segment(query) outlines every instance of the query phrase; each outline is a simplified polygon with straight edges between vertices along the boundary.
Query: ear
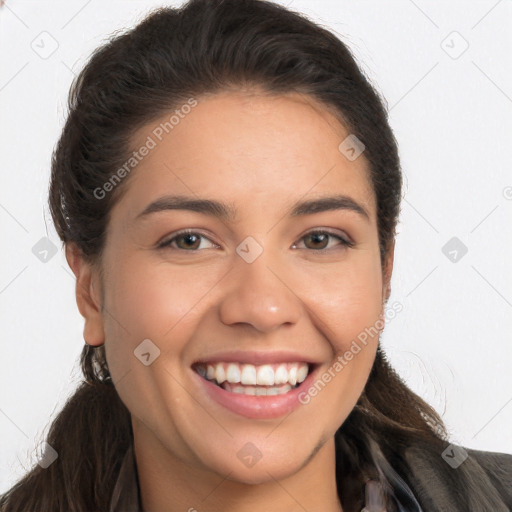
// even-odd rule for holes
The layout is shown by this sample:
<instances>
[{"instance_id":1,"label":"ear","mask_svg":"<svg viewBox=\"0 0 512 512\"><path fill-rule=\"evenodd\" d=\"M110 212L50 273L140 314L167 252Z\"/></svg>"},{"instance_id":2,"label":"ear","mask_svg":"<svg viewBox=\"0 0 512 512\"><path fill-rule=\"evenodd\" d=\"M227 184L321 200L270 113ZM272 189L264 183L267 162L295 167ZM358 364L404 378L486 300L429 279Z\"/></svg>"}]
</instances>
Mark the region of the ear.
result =
<instances>
[{"instance_id":1,"label":"ear","mask_svg":"<svg viewBox=\"0 0 512 512\"><path fill-rule=\"evenodd\" d=\"M100 289L100 282L98 274L92 266L84 258L79 248L73 243L68 243L65 250L66 254L66 259L76 278L76 288L75 292L78 309L85 320L84 329L84 339L87 344L93 346L99 346L103 344L105 340L103 318L101 312Z\"/></svg>"},{"instance_id":2,"label":"ear","mask_svg":"<svg viewBox=\"0 0 512 512\"><path fill-rule=\"evenodd\" d=\"M384 304L387 302L391 293L391 280L393 268L394 258L395 239L394 238L390 245L385 258L385 262L383 272L383 300Z\"/></svg>"}]
</instances>

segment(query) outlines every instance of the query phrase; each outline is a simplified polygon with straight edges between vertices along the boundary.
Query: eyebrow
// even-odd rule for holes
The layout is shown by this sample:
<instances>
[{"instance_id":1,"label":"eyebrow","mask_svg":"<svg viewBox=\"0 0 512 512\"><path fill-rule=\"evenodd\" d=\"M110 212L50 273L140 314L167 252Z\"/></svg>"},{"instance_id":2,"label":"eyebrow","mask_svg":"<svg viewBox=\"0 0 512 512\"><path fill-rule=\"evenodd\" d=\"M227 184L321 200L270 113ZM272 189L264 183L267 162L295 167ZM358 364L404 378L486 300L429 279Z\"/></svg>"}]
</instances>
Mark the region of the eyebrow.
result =
<instances>
[{"instance_id":1,"label":"eyebrow","mask_svg":"<svg viewBox=\"0 0 512 512\"><path fill-rule=\"evenodd\" d=\"M209 199L199 199L186 196L174 195L166 195L152 202L141 212L137 216L135 220L146 218L151 214L171 210L187 210L208 215L224 221L235 222L237 217L236 208L232 205ZM369 222L370 216L368 212L365 208L350 197L345 195L334 195L296 203L292 207L289 213L291 217L301 216L335 210L346 210L355 212Z\"/></svg>"}]
</instances>

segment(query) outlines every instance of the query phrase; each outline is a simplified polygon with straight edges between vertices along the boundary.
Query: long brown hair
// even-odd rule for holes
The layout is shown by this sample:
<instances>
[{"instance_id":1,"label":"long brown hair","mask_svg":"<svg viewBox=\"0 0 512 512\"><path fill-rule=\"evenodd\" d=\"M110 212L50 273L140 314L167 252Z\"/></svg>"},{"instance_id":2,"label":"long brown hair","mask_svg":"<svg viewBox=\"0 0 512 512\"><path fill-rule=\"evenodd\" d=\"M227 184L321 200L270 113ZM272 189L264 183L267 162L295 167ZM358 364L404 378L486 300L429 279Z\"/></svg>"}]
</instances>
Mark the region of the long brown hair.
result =
<instances>
[{"instance_id":1,"label":"long brown hair","mask_svg":"<svg viewBox=\"0 0 512 512\"><path fill-rule=\"evenodd\" d=\"M130 155L130 138L135 130L185 102L187 98L253 84L274 95L297 92L308 95L336 113L341 123L364 144L377 204L379 245L382 266L395 237L401 199L402 179L397 147L382 99L361 71L346 44L302 15L265 0L191 0L180 8L158 8L134 28L116 36L97 50L73 83L69 95L69 114L53 155L49 200L53 220L63 244L74 242L92 264L101 260L110 209L122 196L130 176L101 198L97 192ZM123 455L132 442L130 413L120 399L109 373L104 347L84 346L80 359L84 379L52 424L46 440L59 456L46 470L37 465L0 498L2 512L39 510L69 512L107 511ZM377 470L379 456L395 460L394 468L407 482L407 467L401 463L400 450L413 443L421 443L439 457L448 437L442 421L433 408L411 391L393 370L379 347L366 387L353 411L336 433L336 465L341 503L346 511L361 506L364 480L372 476L386 483L386 476Z\"/></svg>"}]
</instances>

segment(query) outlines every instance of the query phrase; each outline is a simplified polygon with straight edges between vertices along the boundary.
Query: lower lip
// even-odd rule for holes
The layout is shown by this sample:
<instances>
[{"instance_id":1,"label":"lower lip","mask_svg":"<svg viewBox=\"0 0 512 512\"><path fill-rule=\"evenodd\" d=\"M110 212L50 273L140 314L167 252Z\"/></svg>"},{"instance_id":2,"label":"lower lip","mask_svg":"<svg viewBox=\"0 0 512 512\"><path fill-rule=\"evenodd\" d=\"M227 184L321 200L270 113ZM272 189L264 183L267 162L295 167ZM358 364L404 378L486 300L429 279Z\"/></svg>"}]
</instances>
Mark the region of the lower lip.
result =
<instances>
[{"instance_id":1,"label":"lower lip","mask_svg":"<svg viewBox=\"0 0 512 512\"><path fill-rule=\"evenodd\" d=\"M316 366L307 376L305 380L297 387L284 394L267 396L260 396L248 395L226 391L218 385L206 380L191 368L191 370L200 382L208 397L222 406L239 415L253 419L268 419L277 418L290 413L300 405L299 395L309 388L313 382L318 369Z\"/></svg>"}]
</instances>

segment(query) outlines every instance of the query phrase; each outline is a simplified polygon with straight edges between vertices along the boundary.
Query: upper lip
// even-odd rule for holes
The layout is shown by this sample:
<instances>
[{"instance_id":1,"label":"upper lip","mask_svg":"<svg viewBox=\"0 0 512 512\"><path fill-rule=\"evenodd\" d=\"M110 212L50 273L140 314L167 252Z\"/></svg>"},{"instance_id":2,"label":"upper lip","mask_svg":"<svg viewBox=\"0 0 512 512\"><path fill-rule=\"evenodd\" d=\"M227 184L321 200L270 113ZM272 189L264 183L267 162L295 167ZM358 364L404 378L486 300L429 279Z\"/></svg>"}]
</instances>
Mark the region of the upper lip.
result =
<instances>
[{"instance_id":1,"label":"upper lip","mask_svg":"<svg viewBox=\"0 0 512 512\"><path fill-rule=\"evenodd\" d=\"M289 351L245 351L239 350L237 351L222 352L214 355L202 358L192 363L195 365L200 364L224 362L233 362L257 365L266 364L273 364L291 362L305 362L311 364L318 364L319 362L312 359L311 356Z\"/></svg>"}]
</instances>

